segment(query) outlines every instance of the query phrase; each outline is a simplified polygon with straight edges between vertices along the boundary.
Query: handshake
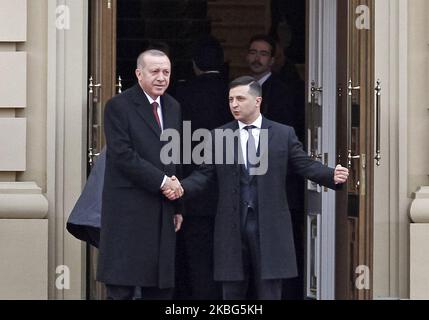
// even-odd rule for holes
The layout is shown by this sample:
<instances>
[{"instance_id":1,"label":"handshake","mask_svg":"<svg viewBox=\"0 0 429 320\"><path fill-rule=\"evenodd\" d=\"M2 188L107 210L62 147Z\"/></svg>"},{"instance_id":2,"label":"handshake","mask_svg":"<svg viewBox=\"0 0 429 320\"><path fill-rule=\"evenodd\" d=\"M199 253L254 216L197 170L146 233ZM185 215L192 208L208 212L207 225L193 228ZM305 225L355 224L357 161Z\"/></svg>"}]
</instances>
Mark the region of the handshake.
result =
<instances>
[{"instance_id":1,"label":"handshake","mask_svg":"<svg viewBox=\"0 0 429 320\"><path fill-rule=\"evenodd\" d=\"M166 198L167 197L170 201L176 200L182 197L184 193L184 190L176 176L171 176L173 177L167 177L167 178L161 190Z\"/></svg>"}]
</instances>

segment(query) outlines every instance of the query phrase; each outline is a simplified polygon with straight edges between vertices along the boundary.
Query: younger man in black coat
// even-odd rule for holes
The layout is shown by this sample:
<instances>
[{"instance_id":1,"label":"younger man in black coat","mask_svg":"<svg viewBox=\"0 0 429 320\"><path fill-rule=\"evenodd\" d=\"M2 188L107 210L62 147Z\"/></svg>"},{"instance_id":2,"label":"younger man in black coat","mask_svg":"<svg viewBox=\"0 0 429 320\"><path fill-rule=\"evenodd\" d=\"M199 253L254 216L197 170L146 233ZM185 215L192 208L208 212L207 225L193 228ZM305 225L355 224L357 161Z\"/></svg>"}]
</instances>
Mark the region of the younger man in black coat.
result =
<instances>
[{"instance_id":1,"label":"younger man in black coat","mask_svg":"<svg viewBox=\"0 0 429 320\"><path fill-rule=\"evenodd\" d=\"M173 200L184 193L186 197L192 197L205 192L208 185L217 182L219 193L214 235L214 279L222 282L223 298L229 300L247 299L250 286L254 288L255 295L250 298L276 300L282 297L282 279L296 277L297 270L291 218L286 195L286 190L288 167L298 174L333 189L338 184L344 183L348 176L348 169L338 165L335 169L327 167L309 157L303 149L292 128L262 117L260 110L262 100L261 86L251 77L240 77L230 84L229 100L231 112L236 120L225 125L219 129L226 134L235 132L236 139L230 139L231 145L223 143L222 149L212 148L211 160L202 165L187 178L182 181L183 192L165 190L164 195ZM234 161L230 164L226 156L228 150L234 150ZM214 134L214 141L218 135L219 131Z\"/></svg>"}]
</instances>

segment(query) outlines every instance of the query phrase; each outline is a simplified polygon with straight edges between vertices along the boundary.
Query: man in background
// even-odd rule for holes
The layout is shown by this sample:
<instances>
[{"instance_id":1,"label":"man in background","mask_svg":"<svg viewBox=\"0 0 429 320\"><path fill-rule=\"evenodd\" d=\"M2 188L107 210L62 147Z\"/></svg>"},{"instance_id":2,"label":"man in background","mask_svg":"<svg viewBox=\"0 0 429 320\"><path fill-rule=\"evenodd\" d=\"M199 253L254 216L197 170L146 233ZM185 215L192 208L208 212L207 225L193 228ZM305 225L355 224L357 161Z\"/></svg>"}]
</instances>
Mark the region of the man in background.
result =
<instances>
[{"instance_id":1,"label":"man in background","mask_svg":"<svg viewBox=\"0 0 429 320\"><path fill-rule=\"evenodd\" d=\"M302 97L299 85L291 78L281 76L272 70L276 62L275 58L277 47L275 40L271 37L266 35L254 35L249 42L248 52L246 58L250 72L262 87L262 92L263 96L261 109L261 113L269 119L293 127L299 140L303 143L305 136L305 107L304 100L300 101ZM304 190L305 186L304 179L292 172L288 176L287 192L295 234L295 243L297 250L297 258L299 270L303 270L304 254L303 242L304 238ZM283 281L289 298L301 299L303 295L303 275L301 272L298 277L294 279L290 279ZM285 83L284 79L289 79Z\"/></svg>"},{"instance_id":2,"label":"man in background","mask_svg":"<svg viewBox=\"0 0 429 320\"><path fill-rule=\"evenodd\" d=\"M219 285L213 280L213 240L214 218L216 210L218 194L217 187L213 186L207 193L185 203L186 220L178 239L178 263L178 267L184 269L178 273L178 287L188 287L188 293L179 292L177 297L181 298L185 297L194 300L212 300L221 298ZM184 121L190 121L192 126L192 133L198 129L205 129L212 130L232 120L228 104L228 85L222 72L224 63L224 54L220 43L213 36L206 36L196 41L192 49L193 66L195 77L177 88L176 98L180 102ZM184 177L188 175L196 168L195 164L183 166Z\"/></svg>"}]
</instances>

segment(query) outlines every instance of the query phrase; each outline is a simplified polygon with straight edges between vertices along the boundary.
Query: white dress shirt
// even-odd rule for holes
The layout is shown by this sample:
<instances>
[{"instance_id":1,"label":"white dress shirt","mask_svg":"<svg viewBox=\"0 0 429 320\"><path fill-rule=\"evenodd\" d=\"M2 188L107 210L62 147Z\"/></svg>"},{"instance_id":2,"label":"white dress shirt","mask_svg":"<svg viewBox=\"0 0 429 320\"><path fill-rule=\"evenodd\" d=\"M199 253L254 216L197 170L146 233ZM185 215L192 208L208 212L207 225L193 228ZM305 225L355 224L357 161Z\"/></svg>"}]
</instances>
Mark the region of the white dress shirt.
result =
<instances>
[{"instance_id":1,"label":"white dress shirt","mask_svg":"<svg viewBox=\"0 0 429 320\"><path fill-rule=\"evenodd\" d=\"M144 92L149 101L150 105L154 104L153 103L153 102L157 102L158 106L157 110L158 116L160 121L161 131L163 130L163 119L162 110L161 106L160 97L156 97L158 98L155 100L150 97L146 92Z\"/></svg>"},{"instance_id":2,"label":"white dress shirt","mask_svg":"<svg viewBox=\"0 0 429 320\"><path fill-rule=\"evenodd\" d=\"M144 90L144 92L151 106L153 102L157 102L158 106L157 111L160 122L161 128L161 132L163 129L163 119L161 106L160 97L156 97L158 98L156 100L152 99ZM160 189L163 187L167 179L167 176L165 175L161 184Z\"/></svg>"},{"instance_id":3,"label":"white dress shirt","mask_svg":"<svg viewBox=\"0 0 429 320\"><path fill-rule=\"evenodd\" d=\"M251 130L254 138L255 144L255 150L257 150L258 149L260 133L261 129L262 121L262 115L259 115L259 116L253 123L249 124L244 124L243 122L239 121L238 121L240 132L241 147L242 151L243 158L244 164L247 169L247 141L249 137L248 132L244 127L249 126L254 126L256 127Z\"/></svg>"}]
</instances>

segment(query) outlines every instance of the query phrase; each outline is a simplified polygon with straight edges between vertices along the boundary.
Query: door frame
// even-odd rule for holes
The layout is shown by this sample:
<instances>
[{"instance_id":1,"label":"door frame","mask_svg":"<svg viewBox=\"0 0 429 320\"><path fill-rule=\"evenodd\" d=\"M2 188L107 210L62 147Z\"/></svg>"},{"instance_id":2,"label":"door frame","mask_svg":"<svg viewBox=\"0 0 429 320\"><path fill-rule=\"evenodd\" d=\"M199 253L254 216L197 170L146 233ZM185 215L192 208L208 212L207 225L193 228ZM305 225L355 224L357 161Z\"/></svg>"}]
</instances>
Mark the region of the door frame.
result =
<instances>
[{"instance_id":1,"label":"door frame","mask_svg":"<svg viewBox=\"0 0 429 320\"><path fill-rule=\"evenodd\" d=\"M104 110L106 102L115 95L116 89L116 42L117 0L88 0L89 17L88 68L88 79L90 87L88 91L88 134L87 175L89 175L93 161L105 145L104 128ZM98 250L87 243L87 258L86 291L87 299L95 299L99 300L105 298L105 289L103 285L95 280L96 274Z\"/></svg>"},{"instance_id":2,"label":"door frame","mask_svg":"<svg viewBox=\"0 0 429 320\"><path fill-rule=\"evenodd\" d=\"M336 69L336 42L337 26L336 22L337 10L337 0L313 1L307 1L307 61L306 66L307 72L306 87L307 106L311 106L311 81L315 81L317 87L321 87L323 91L319 94L322 111L322 122L321 153L323 157L322 161L333 168L336 164L336 72L328 72ZM320 188L320 198L316 201L320 202L320 212L317 219L317 239L318 247L316 268L318 276L316 299L334 299L335 293L335 192L324 188ZM309 280L308 276L310 267L309 244L310 227L307 223L307 237L306 290L309 294ZM308 214L309 203L306 203L306 214ZM308 196L305 201L310 201ZM307 128L309 120L307 117ZM310 114L307 109L306 114Z\"/></svg>"},{"instance_id":3,"label":"door frame","mask_svg":"<svg viewBox=\"0 0 429 320\"><path fill-rule=\"evenodd\" d=\"M339 163L347 167L349 162L348 145L348 119L351 115L347 114L349 91L349 80L352 80L352 87L358 86L360 113L359 155L360 159L352 160L352 166L358 166L358 177L360 184L357 192L359 207L358 216L354 218L349 217L349 182L337 193L336 234L336 299L372 299L373 241L373 234L374 222L373 218L374 192L374 112L375 99L374 88L375 42L374 14L375 7L374 0L349 0L338 2L338 16L337 69L338 88L337 133L337 149ZM363 4L369 8L370 30L356 28L357 6ZM360 70L350 69L355 66L352 59L358 59ZM360 280L369 282L369 287L357 285ZM357 47L358 51L352 51L353 47ZM356 83L355 77L359 78L359 83Z\"/></svg>"},{"instance_id":4,"label":"door frame","mask_svg":"<svg viewBox=\"0 0 429 320\"><path fill-rule=\"evenodd\" d=\"M48 298L57 300L70 299L75 300L85 298L85 255L86 249L84 245L65 230L66 222L81 192L86 179L86 123L88 56L88 5L86 0L48 0L46 7L47 15L47 90L46 114L47 120L46 136L47 142L46 165L46 177L47 187L46 194L49 204L48 218L49 232L49 254L48 277L49 287ZM68 17L73 17L71 29L59 29L56 24L58 8L67 9ZM56 284L59 278L58 267L62 267L68 271L70 287L59 288Z\"/></svg>"}]
</instances>

